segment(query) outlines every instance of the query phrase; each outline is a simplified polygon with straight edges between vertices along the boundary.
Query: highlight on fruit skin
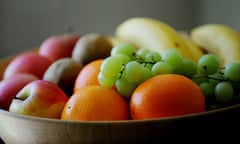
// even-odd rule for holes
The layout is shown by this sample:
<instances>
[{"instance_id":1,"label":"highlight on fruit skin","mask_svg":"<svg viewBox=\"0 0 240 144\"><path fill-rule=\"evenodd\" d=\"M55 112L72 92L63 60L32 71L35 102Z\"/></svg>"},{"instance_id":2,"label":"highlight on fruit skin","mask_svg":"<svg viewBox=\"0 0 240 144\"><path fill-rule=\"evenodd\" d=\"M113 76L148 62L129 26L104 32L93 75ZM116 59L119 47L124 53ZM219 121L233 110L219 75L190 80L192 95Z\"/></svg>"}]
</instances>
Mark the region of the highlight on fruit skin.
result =
<instances>
[{"instance_id":1,"label":"highlight on fruit skin","mask_svg":"<svg viewBox=\"0 0 240 144\"><path fill-rule=\"evenodd\" d=\"M101 64L104 59L97 59L95 60L94 60L85 65L77 75L76 79L75 79L73 88L73 92L75 92L79 89L90 85L99 85L98 78L98 72L99 74Z\"/></svg>"},{"instance_id":2,"label":"highlight on fruit skin","mask_svg":"<svg viewBox=\"0 0 240 144\"><path fill-rule=\"evenodd\" d=\"M224 67L227 64L233 62L240 62L240 33L234 29L229 26L221 24L216 24L208 23L210 24L205 24L198 26L194 27L190 32L190 35L193 41L203 49L209 53L215 54L220 60L220 65Z\"/></svg>"},{"instance_id":3,"label":"highlight on fruit skin","mask_svg":"<svg viewBox=\"0 0 240 144\"><path fill-rule=\"evenodd\" d=\"M182 75L172 74L164 74L162 75L155 76L147 80L138 86L133 93L130 99L130 108L131 118L135 120L144 119L162 118L167 117L183 115L202 112L206 111L205 97L202 92L198 85L191 80Z\"/></svg>"},{"instance_id":4,"label":"highlight on fruit skin","mask_svg":"<svg viewBox=\"0 0 240 144\"><path fill-rule=\"evenodd\" d=\"M112 89L97 85L92 85L85 87L78 90L72 95L66 104L62 112L61 116L61 120L83 121L108 121L125 120L129 120L129 113L128 102L120 95L114 90Z\"/></svg>"},{"instance_id":5,"label":"highlight on fruit skin","mask_svg":"<svg viewBox=\"0 0 240 144\"><path fill-rule=\"evenodd\" d=\"M150 50L158 52L163 55L169 48L177 48L180 53L181 53L183 57L191 59L196 62L201 55L203 55L203 53L199 47L196 47L188 44L185 39L181 36L179 32L170 25L160 20L148 17L134 17L127 19L118 25L115 32L115 35L119 37L120 39L135 45L138 47L150 49Z\"/></svg>"}]
</instances>

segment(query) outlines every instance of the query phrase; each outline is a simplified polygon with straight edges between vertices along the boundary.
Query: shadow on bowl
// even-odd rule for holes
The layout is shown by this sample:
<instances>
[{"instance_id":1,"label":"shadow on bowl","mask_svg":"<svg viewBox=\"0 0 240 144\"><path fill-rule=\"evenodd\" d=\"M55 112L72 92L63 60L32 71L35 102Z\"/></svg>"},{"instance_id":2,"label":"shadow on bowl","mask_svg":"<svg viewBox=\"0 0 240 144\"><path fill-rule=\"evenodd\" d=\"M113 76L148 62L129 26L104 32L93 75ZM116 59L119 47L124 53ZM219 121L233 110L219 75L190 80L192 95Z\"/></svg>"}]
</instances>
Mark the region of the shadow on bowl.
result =
<instances>
[{"instance_id":1,"label":"shadow on bowl","mask_svg":"<svg viewBox=\"0 0 240 144\"><path fill-rule=\"evenodd\" d=\"M21 115L0 110L0 135L7 144L25 143L23 144L32 143L54 143L52 144L61 143L67 144L82 143L104 143L108 144L125 143L160 143L164 142L168 143L175 142L189 142L193 143L198 142L202 143L211 141L215 142L230 141L238 139L237 137L240 126L240 117L238 116L240 113L240 105L237 105L201 113L166 118L146 120L111 121L97 122L73 121L67 121L34 117L30 116Z\"/></svg>"}]
</instances>

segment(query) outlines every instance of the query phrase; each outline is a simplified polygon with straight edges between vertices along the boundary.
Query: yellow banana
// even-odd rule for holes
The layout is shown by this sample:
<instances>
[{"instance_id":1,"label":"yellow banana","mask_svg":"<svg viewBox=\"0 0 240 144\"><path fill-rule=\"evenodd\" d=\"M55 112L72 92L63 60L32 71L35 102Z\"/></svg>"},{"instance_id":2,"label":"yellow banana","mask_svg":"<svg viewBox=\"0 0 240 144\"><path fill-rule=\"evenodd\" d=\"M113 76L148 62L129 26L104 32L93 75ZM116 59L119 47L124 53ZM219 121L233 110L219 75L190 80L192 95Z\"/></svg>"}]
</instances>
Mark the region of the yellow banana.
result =
<instances>
[{"instance_id":1,"label":"yellow banana","mask_svg":"<svg viewBox=\"0 0 240 144\"><path fill-rule=\"evenodd\" d=\"M235 30L225 25L217 24L205 24L200 26L199 26L192 29L190 34L195 43L196 43L206 51L209 53L212 53L218 56L220 60L221 64L221 66L225 66L227 63L234 62L240 62L240 34Z\"/></svg>"},{"instance_id":2,"label":"yellow banana","mask_svg":"<svg viewBox=\"0 0 240 144\"><path fill-rule=\"evenodd\" d=\"M123 43L127 42L114 35L107 35L106 37L110 42L113 46Z\"/></svg>"},{"instance_id":3,"label":"yellow banana","mask_svg":"<svg viewBox=\"0 0 240 144\"><path fill-rule=\"evenodd\" d=\"M142 17L135 17L128 19L119 25L116 29L116 36L117 36L124 40L136 45L136 46L141 47L147 48L151 50L159 52L160 54L164 54L169 48L177 48L182 55L183 57L192 59L196 62L199 59L193 55L193 50L189 50L189 48L183 39L176 30L169 25L161 21L152 18Z\"/></svg>"},{"instance_id":4,"label":"yellow banana","mask_svg":"<svg viewBox=\"0 0 240 144\"><path fill-rule=\"evenodd\" d=\"M188 45L189 49L191 52L194 58L197 60L203 55L205 54L204 50L197 44L196 44L190 36L190 34L184 31L179 31L180 36L184 39L185 43Z\"/></svg>"}]
</instances>

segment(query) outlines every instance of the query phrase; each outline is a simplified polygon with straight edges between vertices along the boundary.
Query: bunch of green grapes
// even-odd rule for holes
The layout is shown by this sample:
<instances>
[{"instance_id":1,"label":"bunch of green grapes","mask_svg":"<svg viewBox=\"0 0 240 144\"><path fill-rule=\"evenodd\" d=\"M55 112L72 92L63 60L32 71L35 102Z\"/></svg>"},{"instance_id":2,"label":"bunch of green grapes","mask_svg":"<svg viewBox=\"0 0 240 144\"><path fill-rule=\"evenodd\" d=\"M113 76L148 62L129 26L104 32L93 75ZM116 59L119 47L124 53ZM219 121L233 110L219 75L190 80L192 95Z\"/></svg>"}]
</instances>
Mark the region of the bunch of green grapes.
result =
<instances>
[{"instance_id":1,"label":"bunch of green grapes","mask_svg":"<svg viewBox=\"0 0 240 144\"><path fill-rule=\"evenodd\" d=\"M229 63L224 67L220 67L220 63L218 57L212 54L206 54L201 57L198 62L198 68L199 72L192 77L192 78L199 86L203 92L206 98L207 109L209 110L227 106L235 104L240 102L240 63L236 63L236 62Z\"/></svg>"},{"instance_id":2,"label":"bunch of green grapes","mask_svg":"<svg viewBox=\"0 0 240 144\"><path fill-rule=\"evenodd\" d=\"M206 98L206 102L207 110L209 110L221 107L228 106L233 104L240 103L240 63L229 63L224 68L220 67L220 63L218 57L212 54L206 54L201 57L197 63L190 59L183 58L180 52L176 48L171 48L162 55L157 52L151 51L149 49L141 48L137 48L132 45L123 43L115 46L112 50L111 55L104 60L101 66L100 72L98 76L99 83L104 86L109 87L115 87L118 92L123 96L129 98L137 86L146 80L154 76L161 74L169 74L171 73L183 75L194 81L199 86Z\"/></svg>"},{"instance_id":3,"label":"bunch of green grapes","mask_svg":"<svg viewBox=\"0 0 240 144\"><path fill-rule=\"evenodd\" d=\"M124 44L119 44L112 48L110 56L104 59L103 63L101 65L100 72L98 76L98 80L101 85L108 87L115 87L118 92L123 96L129 98L137 86L146 80L154 76L161 74L176 73L184 75L188 77L191 77L197 73L197 69L196 65L192 60L188 59L182 58L180 52L173 48L169 49L167 52L162 55L157 52L151 51L149 49L141 48L137 48L134 46L129 44L123 43Z\"/></svg>"}]
</instances>

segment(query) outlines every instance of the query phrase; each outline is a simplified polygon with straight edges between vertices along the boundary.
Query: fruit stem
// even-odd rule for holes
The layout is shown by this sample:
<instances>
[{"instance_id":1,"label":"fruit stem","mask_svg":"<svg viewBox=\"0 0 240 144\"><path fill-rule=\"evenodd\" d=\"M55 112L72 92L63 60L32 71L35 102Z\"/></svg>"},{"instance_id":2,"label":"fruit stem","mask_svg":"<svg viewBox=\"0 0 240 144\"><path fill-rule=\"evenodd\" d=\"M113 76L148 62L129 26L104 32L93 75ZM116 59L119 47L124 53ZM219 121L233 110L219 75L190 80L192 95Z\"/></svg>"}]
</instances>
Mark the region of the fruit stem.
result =
<instances>
[{"instance_id":1,"label":"fruit stem","mask_svg":"<svg viewBox=\"0 0 240 144\"><path fill-rule=\"evenodd\" d=\"M24 99L23 98L15 97L12 99L24 101Z\"/></svg>"}]
</instances>

